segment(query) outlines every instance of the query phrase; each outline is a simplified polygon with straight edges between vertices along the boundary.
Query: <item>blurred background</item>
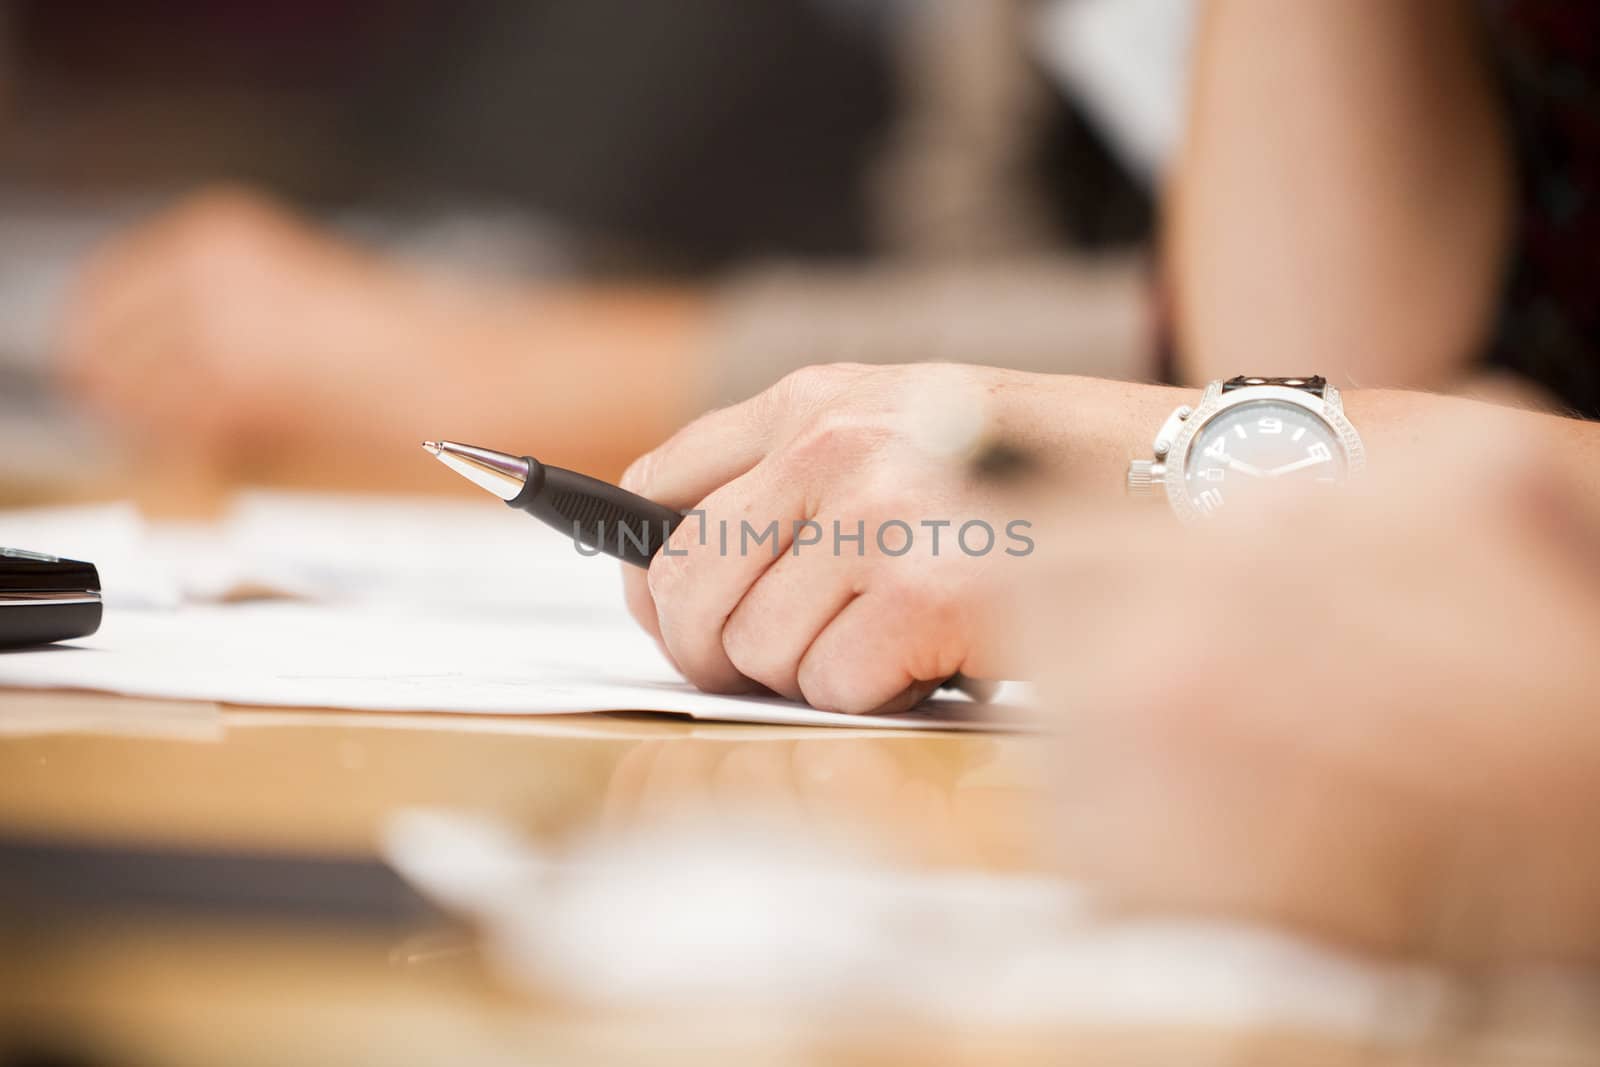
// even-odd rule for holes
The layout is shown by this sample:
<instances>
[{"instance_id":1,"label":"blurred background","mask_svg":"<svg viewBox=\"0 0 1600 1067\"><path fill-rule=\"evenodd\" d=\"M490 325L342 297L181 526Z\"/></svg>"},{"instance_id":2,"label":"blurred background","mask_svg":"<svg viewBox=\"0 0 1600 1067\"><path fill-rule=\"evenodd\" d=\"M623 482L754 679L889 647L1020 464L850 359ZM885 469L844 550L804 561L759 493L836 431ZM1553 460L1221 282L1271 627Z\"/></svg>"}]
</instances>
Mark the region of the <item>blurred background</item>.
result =
<instances>
[{"instance_id":1,"label":"blurred background","mask_svg":"<svg viewBox=\"0 0 1600 1067\"><path fill-rule=\"evenodd\" d=\"M1455 1063L1470 1036L1476 1063L1594 1063L1600 986L1582 969L1439 975L1399 951L1491 945L1504 932L1595 938L1589 817L1594 741L1582 647L1600 618L1587 591L1590 536L1485 521L1522 512L1537 456L1496 483L1468 453L1403 485L1410 511L1339 512L1308 535L1172 544L1142 516L1068 509L1060 526L1083 536L1036 606L1052 707L1104 714L1066 737L810 732L600 715L529 720L271 710L10 690L0 700L0 928L0 1062L518 1062L560 1048L571 1062L703 1061L695 1049L739 1050L740 1062ZM482 495L416 449L423 438L452 436L611 476L701 410L742 399L808 362L952 360L1141 380L1175 378L1160 349L1165 301L1153 264L1159 197L1181 136L1196 0L290 0L0 1L0 505L136 499L147 518L207 511L245 487L412 489ZM1491 778L1439 757L1459 704L1515 711L1465 751L1519 752L1509 739L1543 738L1574 799L1553 818L1518 764ZM1458 896L1456 833L1505 816L1508 793L1527 793L1526 826L1488 840L1523 847ZM1198 901L1263 923L1101 908L1073 879L1098 873L1157 900ZM1160 656L1175 595L1202 574L1213 587L1188 656ZM424 578L438 537L388 561L431 623L442 614ZM1395 780L1323 755L1316 728L1331 725ZM1198 680L1233 717L1199 725L1174 693ZM393 549L414 520L340 528ZM163 525L173 560L196 555L195 529ZM279 524L259 544L326 551ZM1417 484L1456 487L1471 503L1413 496ZM1593 309L1591 273L1578 265L1572 303ZM1445 635L1422 661L1397 634ZM1329 582L1320 562L1342 552L1350 582ZM1540 85L1567 101L1571 65Z\"/></svg>"},{"instance_id":2,"label":"blurred background","mask_svg":"<svg viewBox=\"0 0 1600 1067\"><path fill-rule=\"evenodd\" d=\"M890 358L928 358L947 335L965 330L963 349L931 355L1027 364L1073 343L1052 326L1018 328L1031 312L967 314L933 337L900 320L923 271L960 264L973 305L993 295L982 265L1038 276L1038 264L1107 263L1144 248L1152 227L1152 186L1177 133L1187 0L952 3L881 0L688 0L665 7L614 0L486 0L447 6L417 2L57 4L10 0L0 8L0 356L4 401L0 458L18 492L60 492L63 471L130 463L130 450L268 478L304 444L326 471L328 442L253 415L223 387L209 393L215 424L192 433L193 413L128 399L141 388L115 368L139 365L147 392L208 384L201 367L251 362L282 367L278 381L245 383L278 410L305 380L344 362L362 384L326 388L337 402L379 394L408 417L404 434L352 412L342 446L360 452L365 476L406 478L389 446L437 432L394 368L443 365L344 325L351 307L404 318L407 299L363 291L363 278L396 265L517 294L576 293L578 335L544 343L537 325L512 345L560 382L638 311L590 299L601 292L669 292L698 308L692 347L641 364L693 382L651 425L669 428L699 409L758 389L798 363L848 357L874 337ZM1126 295L1113 311L1076 316L1089 371L1146 361L1146 326ZM544 448L608 469L653 440L574 447L575 431L543 434ZM1120 266L1074 278L1097 309L1108 285L1132 292L1142 277ZM62 393L63 365L89 366L90 388ZM346 248L377 256L325 271L320 261ZM796 317L830 321L834 332L794 336ZM479 357L449 341L464 376ZM1059 273L1037 280L1059 299Z\"/></svg>"}]
</instances>

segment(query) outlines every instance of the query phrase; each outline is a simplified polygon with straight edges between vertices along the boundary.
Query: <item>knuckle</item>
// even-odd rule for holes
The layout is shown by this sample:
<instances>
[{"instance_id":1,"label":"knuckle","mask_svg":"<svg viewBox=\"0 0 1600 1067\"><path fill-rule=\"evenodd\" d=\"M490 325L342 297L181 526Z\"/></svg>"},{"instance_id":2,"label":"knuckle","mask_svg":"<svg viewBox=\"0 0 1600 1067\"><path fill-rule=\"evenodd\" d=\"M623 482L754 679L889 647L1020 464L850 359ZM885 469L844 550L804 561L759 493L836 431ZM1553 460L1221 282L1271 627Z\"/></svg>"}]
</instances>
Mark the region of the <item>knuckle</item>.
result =
<instances>
[{"instance_id":1,"label":"knuckle","mask_svg":"<svg viewBox=\"0 0 1600 1067\"><path fill-rule=\"evenodd\" d=\"M792 674L781 653L763 634L759 625L750 620L747 614L736 612L724 626L722 634L723 650L729 661L741 674L771 689L782 692L792 689Z\"/></svg>"},{"instance_id":2,"label":"knuckle","mask_svg":"<svg viewBox=\"0 0 1600 1067\"><path fill-rule=\"evenodd\" d=\"M923 633L946 631L959 617L960 609L954 598L925 574L906 566L885 566L879 581L874 583L874 592L896 606L897 610L918 621L917 630Z\"/></svg>"},{"instance_id":3,"label":"knuckle","mask_svg":"<svg viewBox=\"0 0 1600 1067\"><path fill-rule=\"evenodd\" d=\"M647 589L659 613L664 617L676 607L674 592L682 586L685 556L661 552L651 561L646 576Z\"/></svg>"},{"instance_id":4,"label":"knuckle","mask_svg":"<svg viewBox=\"0 0 1600 1067\"><path fill-rule=\"evenodd\" d=\"M714 541L701 546L693 522L685 521L668 539L665 546L651 561L645 575L646 587L664 624L669 617L679 618L697 602L696 591L704 588L709 569L716 567L716 546Z\"/></svg>"},{"instance_id":5,"label":"knuckle","mask_svg":"<svg viewBox=\"0 0 1600 1067\"><path fill-rule=\"evenodd\" d=\"M805 703L820 711L836 712L845 710L836 696L836 689L839 684L837 680L824 677L817 671L802 664L797 682L801 697Z\"/></svg>"},{"instance_id":6,"label":"knuckle","mask_svg":"<svg viewBox=\"0 0 1600 1067\"><path fill-rule=\"evenodd\" d=\"M235 227L254 229L275 215L277 210L266 197L240 187L220 187L201 192L190 198L176 208L175 221L179 225L206 231L220 231Z\"/></svg>"},{"instance_id":7,"label":"knuckle","mask_svg":"<svg viewBox=\"0 0 1600 1067\"><path fill-rule=\"evenodd\" d=\"M877 479L852 494L851 504L856 510L856 514L875 526L893 522L902 522L912 529L913 545L917 540L917 524L924 517L927 505L926 499L918 496L904 486Z\"/></svg>"},{"instance_id":8,"label":"knuckle","mask_svg":"<svg viewBox=\"0 0 1600 1067\"><path fill-rule=\"evenodd\" d=\"M802 668L797 685L805 702L818 710L847 714L861 714L873 710L879 702L871 696L871 684L859 667L841 665L836 671L830 672Z\"/></svg>"},{"instance_id":9,"label":"knuckle","mask_svg":"<svg viewBox=\"0 0 1600 1067\"><path fill-rule=\"evenodd\" d=\"M171 246L179 260L200 271L227 269L249 263L277 229L279 214L265 199L239 190L206 193L178 209L170 229Z\"/></svg>"},{"instance_id":10,"label":"knuckle","mask_svg":"<svg viewBox=\"0 0 1600 1067\"><path fill-rule=\"evenodd\" d=\"M958 614L943 610L909 646L904 653L905 672L913 680L928 682L942 682L959 672L967 658L968 645Z\"/></svg>"},{"instance_id":11,"label":"knuckle","mask_svg":"<svg viewBox=\"0 0 1600 1067\"><path fill-rule=\"evenodd\" d=\"M790 372L762 395L766 405L777 413L802 412L815 409L833 400L853 385L863 374L870 373L874 368L848 363L809 364Z\"/></svg>"},{"instance_id":12,"label":"knuckle","mask_svg":"<svg viewBox=\"0 0 1600 1067\"><path fill-rule=\"evenodd\" d=\"M793 459L806 464L835 465L841 461L858 463L878 435L870 425L846 413L835 410L826 410L812 417L795 439L790 450Z\"/></svg>"},{"instance_id":13,"label":"knuckle","mask_svg":"<svg viewBox=\"0 0 1600 1067\"><path fill-rule=\"evenodd\" d=\"M839 375L839 369L836 365L824 364L815 364L802 367L788 373L769 391L769 395L790 403L812 401L831 390Z\"/></svg>"}]
</instances>

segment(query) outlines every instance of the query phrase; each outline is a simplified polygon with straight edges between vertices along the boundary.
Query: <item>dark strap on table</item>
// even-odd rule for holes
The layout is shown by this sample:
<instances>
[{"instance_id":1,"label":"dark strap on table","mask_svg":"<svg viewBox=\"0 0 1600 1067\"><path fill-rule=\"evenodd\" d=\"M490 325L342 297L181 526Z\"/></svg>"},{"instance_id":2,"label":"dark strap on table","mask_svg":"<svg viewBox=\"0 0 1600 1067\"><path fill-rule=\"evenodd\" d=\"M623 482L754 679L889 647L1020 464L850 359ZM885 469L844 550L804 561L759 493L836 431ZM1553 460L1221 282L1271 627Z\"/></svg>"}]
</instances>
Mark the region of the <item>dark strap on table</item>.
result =
<instances>
[{"instance_id":1,"label":"dark strap on table","mask_svg":"<svg viewBox=\"0 0 1600 1067\"><path fill-rule=\"evenodd\" d=\"M1221 389L1224 393L1241 388L1265 386L1276 386L1300 389L1319 397L1323 397L1326 384L1325 377L1318 375L1306 377L1276 377L1238 376L1224 382Z\"/></svg>"}]
</instances>

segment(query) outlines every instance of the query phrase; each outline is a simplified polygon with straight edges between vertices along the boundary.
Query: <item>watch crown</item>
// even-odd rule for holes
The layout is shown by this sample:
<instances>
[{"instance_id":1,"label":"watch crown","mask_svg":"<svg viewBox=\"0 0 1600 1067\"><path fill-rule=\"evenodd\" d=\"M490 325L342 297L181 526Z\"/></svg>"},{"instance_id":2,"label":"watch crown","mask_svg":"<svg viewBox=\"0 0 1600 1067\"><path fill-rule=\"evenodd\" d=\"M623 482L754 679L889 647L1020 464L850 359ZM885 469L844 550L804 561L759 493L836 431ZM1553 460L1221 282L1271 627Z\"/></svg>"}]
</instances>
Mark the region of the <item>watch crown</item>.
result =
<instances>
[{"instance_id":1,"label":"watch crown","mask_svg":"<svg viewBox=\"0 0 1600 1067\"><path fill-rule=\"evenodd\" d=\"M1158 486L1164 485L1165 465L1149 460L1135 460L1130 463L1127 473L1126 489L1130 495L1152 495Z\"/></svg>"}]
</instances>

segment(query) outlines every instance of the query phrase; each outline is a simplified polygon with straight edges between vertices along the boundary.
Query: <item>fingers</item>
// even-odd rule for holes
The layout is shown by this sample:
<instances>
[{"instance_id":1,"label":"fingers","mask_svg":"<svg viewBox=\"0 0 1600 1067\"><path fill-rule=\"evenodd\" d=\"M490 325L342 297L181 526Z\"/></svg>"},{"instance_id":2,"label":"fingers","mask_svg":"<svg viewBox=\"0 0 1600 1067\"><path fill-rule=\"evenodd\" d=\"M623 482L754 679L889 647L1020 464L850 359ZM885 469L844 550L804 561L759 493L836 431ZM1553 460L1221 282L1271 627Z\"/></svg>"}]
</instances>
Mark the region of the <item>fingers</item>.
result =
<instances>
[{"instance_id":1,"label":"fingers","mask_svg":"<svg viewBox=\"0 0 1600 1067\"><path fill-rule=\"evenodd\" d=\"M721 638L724 652L739 673L790 699L802 699L798 678L799 664L818 633L857 595L855 581L861 557L813 551L811 555L784 554L771 563L744 595L723 626Z\"/></svg>"},{"instance_id":2,"label":"fingers","mask_svg":"<svg viewBox=\"0 0 1600 1067\"><path fill-rule=\"evenodd\" d=\"M65 383L101 414L151 437L207 438L221 404L214 379L193 360L194 307L190 306L189 282L192 272L169 220L161 220L136 230L101 249L84 268L65 313L58 344L58 369Z\"/></svg>"},{"instance_id":3,"label":"fingers","mask_svg":"<svg viewBox=\"0 0 1600 1067\"><path fill-rule=\"evenodd\" d=\"M674 658L662 638L656 607L648 586L648 575L646 570L629 564L622 564L622 571L625 602L629 612L638 624L654 639L659 650L674 670L682 675L683 671Z\"/></svg>"},{"instance_id":4,"label":"fingers","mask_svg":"<svg viewBox=\"0 0 1600 1067\"><path fill-rule=\"evenodd\" d=\"M115 314L104 308L89 311L93 319L82 327L93 334L82 339L68 371L73 388L95 412L151 440L180 440L208 448L218 443L237 404L226 375L213 364L197 357L197 341L178 292L154 291L141 297L153 301L152 306L126 304Z\"/></svg>"},{"instance_id":5,"label":"fingers","mask_svg":"<svg viewBox=\"0 0 1600 1067\"><path fill-rule=\"evenodd\" d=\"M781 554L792 543L795 520L803 518L804 488L797 480L785 477L778 463L765 463L713 493L700 504L704 517L691 517L680 526L649 567L648 587L659 627L660 638L672 660L689 681L708 692L746 693L756 687L732 662L723 647L722 634L729 617L749 589L774 561L772 543ZM746 537L747 529L769 535L772 540L756 545Z\"/></svg>"},{"instance_id":6,"label":"fingers","mask_svg":"<svg viewBox=\"0 0 1600 1067\"><path fill-rule=\"evenodd\" d=\"M860 368L831 366L803 368L752 399L703 415L652 452L638 459L623 477L622 487L671 506L687 508L751 469L799 426L801 420L843 390L859 374Z\"/></svg>"},{"instance_id":7,"label":"fingers","mask_svg":"<svg viewBox=\"0 0 1600 1067\"><path fill-rule=\"evenodd\" d=\"M330 290L325 279L329 245L260 198L233 192L200 194L109 242L90 258L76 283L57 338L57 363L64 382L109 416L152 436L204 439L224 430L235 432L250 422L267 370L278 357L302 357L283 337L299 338L301 350L310 350L335 327L319 298ZM325 377L307 373L296 382L291 404L272 397L285 413L300 411ZM341 340L341 354L360 349Z\"/></svg>"},{"instance_id":8,"label":"fingers","mask_svg":"<svg viewBox=\"0 0 1600 1067\"><path fill-rule=\"evenodd\" d=\"M760 397L703 415L653 451L641 457L630 466L620 482L623 488L669 506L686 508L708 497L713 491L751 470L769 450L771 426L756 414L765 403Z\"/></svg>"},{"instance_id":9,"label":"fingers","mask_svg":"<svg viewBox=\"0 0 1600 1067\"><path fill-rule=\"evenodd\" d=\"M824 367L797 373L753 400L707 415L637 463L623 481L628 489L676 507L699 507L652 563L643 585L634 575L624 577L628 608L693 684L711 692L743 693L759 686L824 707L862 712L911 706L958 669L968 650L950 639L965 632L962 623L928 592L933 582L905 562L818 547L791 554L800 527L813 522L811 546L823 540L816 514L845 514L840 526L863 530L867 516L908 514L924 496L864 471L897 471L895 422L872 407L838 401L871 385L872 368ZM880 588L859 599L871 574Z\"/></svg>"},{"instance_id":10,"label":"fingers","mask_svg":"<svg viewBox=\"0 0 1600 1067\"><path fill-rule=\"evenodd\" d=\"M160 260L140 264L133 256L145 256L149 240L139 236L100 253L86 268L68 304L59 340L60 369L69 384L90 391L107 387L123 377L131 342L148 333L172 284Z\"/></svg>"},{"instance_id":11,"label":"fingers","mask_svg":"<svg viewBox=\"0 0 1600 1067\"><path fill-rule=\"evenodd\" d=\"M892 713L910 708L933 692L945 680L962 669L966 655L964 638L955 612L925 597L894 595L870 590L852 600L816 637L798 665L797 682L804 699L818 709L851 713Z\"/></svg>"},{"instance_id":12,"label":"fingers","mask_svg":"<svg viewBox=\"0 0 1600 1067\"><path fill-rule=\"evenodd\" d=\"M127 428L157 436L181 435L188 424L202 421L216 399L215 390L192 373L180 328L172 317L157 312L114 321L101 320L88 327L97 333L75 359L71 380L77 394L97 413Z\"/></svg>"}]
</instances>

